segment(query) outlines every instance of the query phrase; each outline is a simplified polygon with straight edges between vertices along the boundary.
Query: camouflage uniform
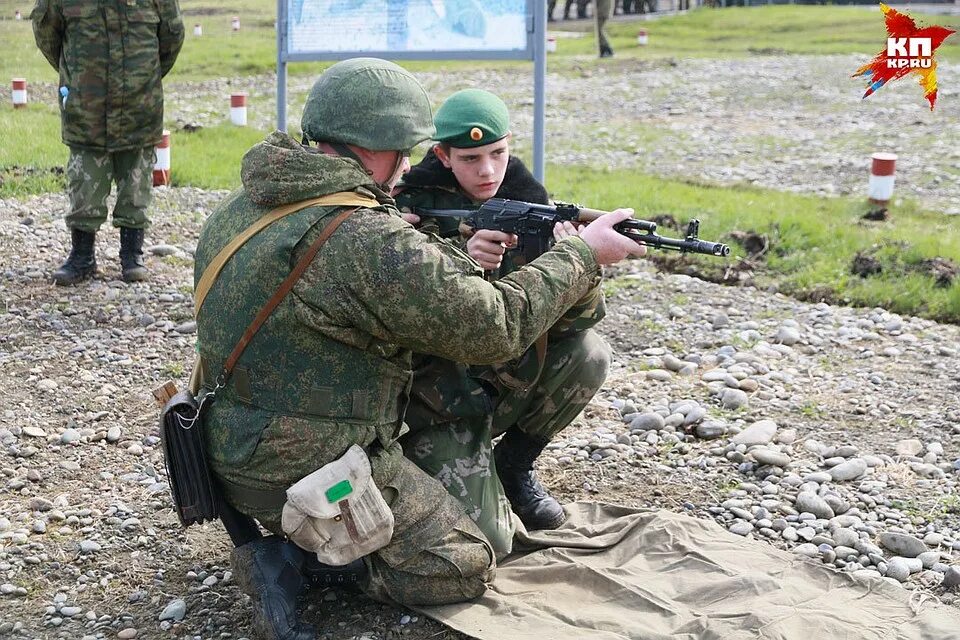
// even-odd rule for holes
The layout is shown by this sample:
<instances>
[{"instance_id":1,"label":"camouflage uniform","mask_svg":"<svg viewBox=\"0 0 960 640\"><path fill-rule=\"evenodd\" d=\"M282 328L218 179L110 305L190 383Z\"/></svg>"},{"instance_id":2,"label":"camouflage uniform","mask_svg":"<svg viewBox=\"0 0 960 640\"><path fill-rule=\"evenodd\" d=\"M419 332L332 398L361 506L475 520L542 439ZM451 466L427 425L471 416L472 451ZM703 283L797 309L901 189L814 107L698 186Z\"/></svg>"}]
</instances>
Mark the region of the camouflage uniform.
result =
<instances>
[{"instance_id":1,"label":"camouflage uniform","mask_svg":"<svg viewBox=\"0 0 960 640\"><path fill-rule=\"evenodd\" d=\"M67 170L71 207L66 226L95 232L107 218L106 199L114 179L118 185L118 198L114 213L113 226L142 229L148 225L146 210L149 204L154 148L161 138L163 115L162 77L171 69L182 46L185 31L177 0L38 0L31 15L36 42L46 59L59 73L59 84L70 92L60 101L63 141L72 151Z\"/></svg>"},{"instance_id":2,"label":"camouflage uniform","mask_svg":"<svg viewBox=\"0 0 960 640\"><path fill-rule=\"evenodd\" d=\"M538 268L520 269L494 284L484 281L475 262L454 246L415 232L357 163L347 158L311 153L284 133L276 132L246 154L240 175L244 184L207 219L197 248L195 274L197 280L220 249L253 221L279 205L329 193L349 191L376 197L382 206L356 211L338 228L248 348L204 420L210 463L223 482L228 501L278 534L285 488L341 455L354 443L363 446L370 457L374 478L397 519L392 543L365 558L370 575L366 590L372 597L404 603L438 603L464 600L481 594L493 574L494 556L488 541L445 489L403 456L398 440L403 431L403 404L410 386L412 351L470 363L492 363L518 356L588 290L600 271L592 251L579 237L565 240L535 262ZM208 379L213 379L248 323L340 207L313 206L284 218L253 237L225 266L198 316L198 344Z\"/></svg>"},{"instance_id":3,"label":"camouflage uniform","mask_svg":"<svg viewBox=\"0 0 960 640\"><path fill-rule=\"evenodd\" d=\"M545 362L541 372L536 351L532 346L517 360L492 366L469 366L434 356L415 355L415 375L406 420L412 432L403 440L405 454L426 472L438 479L461 503L501 556L510 552L517 523L497 474L490 440L515 425L535 438L548 441L575 419L605 381L611 350L592 328L606 313L598 276L587 293L549 330ZM395 201L402 208L465 209L479 206L458 188L451 172L442 168L431 151L421 164L408 174ZM512 157L497 196L546 203L548 194L516 157ZM456 232L458 221L451 218L423 218L420 231L448 236ZM508 251L496 276L502 277L516 270L524 261L517 251Z\"/></svg>"}]
</instances>

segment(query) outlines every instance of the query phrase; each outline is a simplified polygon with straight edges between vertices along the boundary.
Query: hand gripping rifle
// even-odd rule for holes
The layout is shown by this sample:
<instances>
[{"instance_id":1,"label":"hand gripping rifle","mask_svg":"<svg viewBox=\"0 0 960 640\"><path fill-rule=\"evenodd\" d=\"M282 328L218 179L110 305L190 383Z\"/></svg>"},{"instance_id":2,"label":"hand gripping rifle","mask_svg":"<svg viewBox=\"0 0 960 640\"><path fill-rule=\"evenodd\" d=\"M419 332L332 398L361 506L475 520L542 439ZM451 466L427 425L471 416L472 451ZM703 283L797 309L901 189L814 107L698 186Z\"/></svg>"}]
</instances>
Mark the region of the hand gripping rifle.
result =
<instances>
[{"instance_id":1,"label":"hand gripping rifle","mask_svg":"<svg viewBox=\"0 0 960 640\"><path fill-rule=\"evenodd\" d=\"M488 200L475 210L413 208L412 212L422 217L452 217L462 219L459 232L468 237L477 229L491 229L518 235L518 248L528 263L546 251L553 245L553 227L558 222L569 221L575 224L586 224L609 212L568 204L547 205L497 198ZM704 241L698 238L699 220L690 220L684 240L656 235L657 224L653 222L639 219L628 219L615 225L614 229L625 236L643 245L657 249L721 256L728 256L731 250L726 244Z\"/></svg>"}]
</instances>

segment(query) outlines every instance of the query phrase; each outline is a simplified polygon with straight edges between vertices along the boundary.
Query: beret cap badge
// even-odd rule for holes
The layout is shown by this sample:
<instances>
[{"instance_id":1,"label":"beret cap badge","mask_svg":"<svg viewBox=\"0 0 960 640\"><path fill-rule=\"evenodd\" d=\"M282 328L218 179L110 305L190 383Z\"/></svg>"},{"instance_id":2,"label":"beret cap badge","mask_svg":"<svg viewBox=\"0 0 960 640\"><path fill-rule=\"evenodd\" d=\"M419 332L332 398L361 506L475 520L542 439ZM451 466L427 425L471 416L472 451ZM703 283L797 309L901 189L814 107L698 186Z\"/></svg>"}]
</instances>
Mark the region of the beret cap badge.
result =
<instances>
[{"instance_id":1,"label":"beret cap badge","mask_svg":"<svg viewBox=\"0 0 960 640\"><path fill-rule=\"evenodd\" d=\"M472 140L477 141L481 140L483 137L483 133L481 129L477 127L473 127L470 131L469 135Z\"/></svg>"}]
</instances>

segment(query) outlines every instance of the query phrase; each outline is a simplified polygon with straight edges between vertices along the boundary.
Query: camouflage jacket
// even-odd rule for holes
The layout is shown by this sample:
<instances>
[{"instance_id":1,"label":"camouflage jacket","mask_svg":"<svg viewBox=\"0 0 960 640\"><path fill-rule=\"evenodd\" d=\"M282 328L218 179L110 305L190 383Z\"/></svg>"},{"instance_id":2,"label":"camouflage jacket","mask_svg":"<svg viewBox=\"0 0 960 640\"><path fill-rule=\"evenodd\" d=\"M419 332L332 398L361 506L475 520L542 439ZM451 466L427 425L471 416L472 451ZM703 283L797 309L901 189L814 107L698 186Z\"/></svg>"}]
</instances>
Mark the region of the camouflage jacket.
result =
<instances>
[{"instance_id":1,"label":"camouflage jacket","mask_svg":"<svg viewBox=\"0 0 960 640\"><path fill-rule=\"evenodd\" d=\"M163 93L161 79L173 66L184 40L184 26L177 0L38 0L31 15L36 43L47 60L59 73L59 85L70 91L65 99L59 98L63 143L72 147L111 151L140 148L159 143L163 126Z\"/></svg>"},{"instance_id":2,"label":"camouflage jacket","mask_svg":"<svg viewBox=\"0 0 960 640\"><path fill-rule=\"evenodd\" d=\"M414 351L466 363L491 363L517 357L588 289L600 271L591 249L579 238L565 239L535 261L535 267L520 269L491 284L483 279L476 263L454 245L425 236L403 221L393 203L353 160L311 153L287 135L277 131L245 154L241 174L243 187L231 195L205 222L196 252L195 281L222 247L258 218L280 205L335 192L352 191L377 197L380 207L358 209L338 228L245 351L232 377L205 418L208 452L216 472L232 482L255 488L283 488L342 454L353 443L366 445L376 440L389 447L401 431L397 418L411 375L411 356ZM198 316L198 347L207 369L215 375L251 320L340 207L313 206L275 222L248 241L224 267Z\"/></svg>"},{"instance_id":3,"label":"camouflage jacket","mask_svg":"<svg viewBox=\"0 0 960 640\"><path fill-rule=\"evenodd\" d=\"M525 384L532 383L541 372L535 351L532 347L519 358L490 367L474 367L422 354L414 355L415 373L410 405L407 412L409 425L415 430L430 425L468 418L483 418L492 415L493 407L489 391L500 386L504 375ZM397 206L403 209L416 207L446 209L474 208L480 205L460 190L452 172L441 164L432 151L406 176L396 196ZM594 327L606 314L599 275L586 293L549 329L548 342ZM548 203L548 192L529 172L518 157L511 156L503 183L497 193L497 197L540 203ZM457 233L458 221L452 218L423 218L418 228L424 233L448 236ZM518 251L508 251L500 268L495 275L500 278L520 268L524 260Z\"/></svg>"}]
</instances>

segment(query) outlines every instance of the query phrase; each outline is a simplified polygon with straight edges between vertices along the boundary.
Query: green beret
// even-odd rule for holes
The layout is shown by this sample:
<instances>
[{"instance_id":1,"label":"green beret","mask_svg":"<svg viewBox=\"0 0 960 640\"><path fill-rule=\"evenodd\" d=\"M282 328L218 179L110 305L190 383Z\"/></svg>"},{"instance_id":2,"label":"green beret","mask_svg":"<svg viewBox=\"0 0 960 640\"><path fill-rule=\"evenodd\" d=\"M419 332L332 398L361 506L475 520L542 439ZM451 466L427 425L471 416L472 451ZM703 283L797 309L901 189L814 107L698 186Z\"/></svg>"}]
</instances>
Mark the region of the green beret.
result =
<instances>
[{"instance_id":1,"label":"green beret","mask_svg":"<svg viewBox=\"0 0 960 640\"><path fill-rule=\"evenodd\" d=\"M506 106L500 98L488 91L477 89L465 89L452 94L435 113L436 140L457 148L472 148L496 142L509 134L509 114Z\"/></svg>"}]
</instances>

